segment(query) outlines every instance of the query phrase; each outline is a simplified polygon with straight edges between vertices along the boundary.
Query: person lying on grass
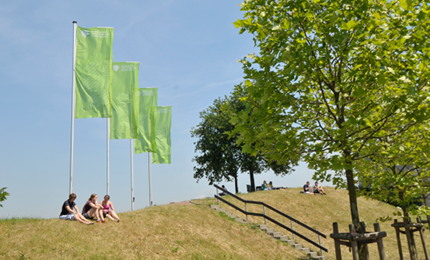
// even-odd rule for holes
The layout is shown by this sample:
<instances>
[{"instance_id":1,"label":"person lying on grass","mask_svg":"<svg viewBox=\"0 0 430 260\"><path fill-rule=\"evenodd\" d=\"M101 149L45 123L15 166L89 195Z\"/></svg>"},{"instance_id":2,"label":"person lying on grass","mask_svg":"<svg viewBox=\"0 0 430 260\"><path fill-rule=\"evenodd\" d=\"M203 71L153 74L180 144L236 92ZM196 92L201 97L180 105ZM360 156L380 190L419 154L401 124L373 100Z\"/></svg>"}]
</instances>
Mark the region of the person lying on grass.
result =
<instances>
[{"instance_id":1,"label":"person lying on grass","mask_svg":"<svg viewBox=\"0 0 430 260\"><path fill-rule=\"evenodd\" d=\"M87 225L91 224L95 224L94 223L88 220L82 215L79 212L79 210L77 206L74 201L77 197L76 193L71 193L68 200L67 200L63 203L61 212L59 217L60 219L69 220L75 220Z\"/></svg>"},{"instance_id":2,"label":"person lying on grass","mask_svg":"<svg viewBox=\"0 0 430 260\"><path fill-rule=\"evenodd\" d=\"M103 208L103 216L108 218L114 221L120 222L120 219L116 213L114 209L113 203L110 200L110 196L105 194L104 199L101 203L101 204Z\"/></svg>"},{"instance_id":3,"label":"person lying on grass","mask_svg":"<svg viewBox=\"0 0 430 260\"><path fill-rule=\"evenodd\" d=\"M91 194L90 198L88 200L84 206L82 211L82 215L87 219L95 219L97 223L105 223L105 221L103 215L103 206L97 202L98 197L97 194Z\"/></svg>"}]
</instances>

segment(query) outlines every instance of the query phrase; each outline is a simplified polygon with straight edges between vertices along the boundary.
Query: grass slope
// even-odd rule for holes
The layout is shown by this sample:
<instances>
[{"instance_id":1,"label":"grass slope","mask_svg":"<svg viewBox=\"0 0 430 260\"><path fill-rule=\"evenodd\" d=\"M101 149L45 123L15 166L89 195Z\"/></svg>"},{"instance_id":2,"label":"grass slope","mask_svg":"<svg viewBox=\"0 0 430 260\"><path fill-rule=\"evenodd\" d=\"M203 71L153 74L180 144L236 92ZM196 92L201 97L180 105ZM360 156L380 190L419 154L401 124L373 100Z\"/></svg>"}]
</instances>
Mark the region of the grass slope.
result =
<instances>
[{"instance_id":1,"label":"grass slope","mask_svg":"<svg viewBox=\"0 0 430 260\"><path fill-rule=\"evenodd\" d=\"M213 199L194 200L198 205L191 204L187 205L173 204L152 207L137 211L120 214L121 223L112 222L87 226L74 221L67 221L56 219L0 219L0 259L201 259L304 259L304 255L287 245L273 239L258 229L256 225L241 224L207 207L217 202ZM334 259L333 243L329 236L332 230L332 222L338 222L342 233L346 231L350 220L347 191L329 189L327 196L316 196L299 194L299 189L289 189L285 190L264 191L240 195L246 199L263 201L294 217L326 234L328 238L322 243L330 250L325 259ZM359 198L361 218L371 227L376 218L392 214L395 208L380 202ZM398 259L394 230L388 223L383 223L380 228L388 233L388 237L384 239L387 259ZM376 245L371 245L371 259L377 259ZM249 218L254 224L262 224L262 220ZM350 253L344 248L344 259L349 259ZM273 212L266 211L268 215L275 217ZM262 209L249 207L247 208L257 211ZM420 239L415 237L420 249ZM228 205L221 205L227 209Z\"/></svg>"}]
</instances>

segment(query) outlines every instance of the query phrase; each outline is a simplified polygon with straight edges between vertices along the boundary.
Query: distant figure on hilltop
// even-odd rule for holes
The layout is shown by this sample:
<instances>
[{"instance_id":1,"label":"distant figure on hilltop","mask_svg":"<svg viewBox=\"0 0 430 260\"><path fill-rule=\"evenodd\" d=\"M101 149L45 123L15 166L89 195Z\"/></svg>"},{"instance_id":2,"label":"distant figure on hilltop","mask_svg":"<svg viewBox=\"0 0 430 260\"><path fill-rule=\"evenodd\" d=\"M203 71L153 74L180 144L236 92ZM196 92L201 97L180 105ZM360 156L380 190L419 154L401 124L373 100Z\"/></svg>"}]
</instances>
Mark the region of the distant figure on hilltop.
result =
<instances>
[{"instance_id":1,"label":"distant figure on hilltop","mask_svg":"<svg viewBox=\"0 0 430 260\"><path fill-rule=\"evenodd\" d=\"M305 185L303 187L303 192L307 194L313 194L312 190L311 192L310 182L308 180Z\"/></svg>"},{"instance_id":2,"label":"distant figure on hilltop","mask_svg":"<svg viewBox=\"0 0 430 260\"><path fill-rule=\"evenodd\" d=\"M261 186L262 191L263 190L267 190L268 189L268 185L266 181L267 180L264 180L262 185Z\"/></svg>"},{"instance_id":3,"label":"distant figure on hilltop","mask_svg":"<svg viewBox=\"0 0 430 260\"><path fill-rule=\"evenodd\" d=\"M101 203L101 204L103 207L103 216L108 218L114 221L120 222L120 219L116 213L114 209L113 203L110 200L110 196L105 194L104 199Z\"/></svg>"},{"instance_id":4,"label":"distant figure on hilltop","mask_svg":"<svg viewBox=\"0 0 430 260\"><path fill-rule=\"evenodd\" d=\"M326 194L322 186L319 185L318 182L315 182L315 187L314 185L313 193L316 194L326 195Z\"/></svg>"},{"instance_id":5,"label":"distant figure on hilltop","mask_svg":"<svg viewBox=\"0 0 430 260\"><path fill-rule=\"evenodd\" d=\"M74 201L77 197L76 193L71 193L68 200L67 200L63 203L61 212L59 218L65 220L75 220L87 225L91 224L95 224L94 223L88 220L82 215L79 212L79 210L77 206Z\"/></svg>"},{"instance_id":6,"label":"distant figure on hilltop","mask_svg":"<svg viewBox=\"0 0 430 260\"><path fill-rule=\"evenodd\" d=\"M273 184L271 180L268 185L267 183L267 189L269 190L273 190L274 188L273 189Z\"/></svg>"}]
</instances>

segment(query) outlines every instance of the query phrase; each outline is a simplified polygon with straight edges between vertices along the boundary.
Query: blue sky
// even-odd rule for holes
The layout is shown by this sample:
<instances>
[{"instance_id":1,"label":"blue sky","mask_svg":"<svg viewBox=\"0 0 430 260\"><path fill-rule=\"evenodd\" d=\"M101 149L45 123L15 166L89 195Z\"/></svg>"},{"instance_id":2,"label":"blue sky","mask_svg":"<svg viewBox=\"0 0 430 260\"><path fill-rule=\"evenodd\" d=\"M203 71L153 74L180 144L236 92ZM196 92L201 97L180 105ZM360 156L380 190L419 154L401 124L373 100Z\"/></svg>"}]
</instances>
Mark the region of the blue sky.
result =
<instances>
[{"instance_id":1,"label":"blue sky","mask_svg":"<svg viewBox=\"0 0 430 260\"><path fill-rule=\"evenodd\" d=\"M72 21L76 20L79 26L86 27L106 26L115 28L113 56L115 61L140 61L140 87L158 87L158 105L169 105L173 106L172 129L172 164L151 165L152 199L157 205L211 196L215 191L204 178L197 183L193 178L194 139L190 137L190 130L200 122L199 113L211 105L214 99L229 94L243 76L241 66L237 61L254 50L251 35L240 35L232 22L242 17L238 0L178 0L140 1L117 0L63 1L54 0L34 1L15 0L3 2L0 6L0 120L0 187L6 187L10 195L0 210L0 218L21 217L57 218L62 202L68 197L69 177L72 69L73 27ZM81 207L91 193L106 194L106 119L76 119L75 124L74 192L78 194L77 205ZM110 195L119 212L130 211L130 142L126 140L112 140L110 144ZM135 209L148 207L147 154L135 155ZM256 183L271 179L276 186L298 187L311 178L312 174L305 166L300 166L291 176L278 177L271 173L256 175ZM242 174L239 179L240 192L246 192L246 184L250 182L248 175ZM233 183L224 183L228 189L233 189Z\"/></svg>"}]
</instances>

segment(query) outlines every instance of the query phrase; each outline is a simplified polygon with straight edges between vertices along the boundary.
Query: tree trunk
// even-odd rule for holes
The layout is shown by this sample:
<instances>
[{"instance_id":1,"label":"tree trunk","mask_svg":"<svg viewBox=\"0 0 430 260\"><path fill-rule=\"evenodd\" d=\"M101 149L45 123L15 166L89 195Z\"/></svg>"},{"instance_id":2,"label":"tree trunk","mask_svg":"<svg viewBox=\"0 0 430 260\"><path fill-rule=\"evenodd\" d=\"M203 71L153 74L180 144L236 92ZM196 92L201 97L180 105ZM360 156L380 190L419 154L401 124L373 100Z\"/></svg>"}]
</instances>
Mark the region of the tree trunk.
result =
<instances>
[{"instance_id":1,"label":"tree trunk","mask_svg":"<svg viewBox=\"0 0 430 260\"><path fill-rule=\"evenodd\" d=\"M349 194L350 208L351 218L356 231L359 233L365 233L364 227L360 226L360 221L358 209L357 197L352 164L350 157L350 152L345 150L346 164L349 166L345 169L345 173L347 181L347 186ZM368 260L369 258L368 249L367 245L359 245L359 260Z\"/></svg>"},{"instance_id":2,"label":"tree trunk","mask_svg":"<svg viewBox=\"0 0 430 260\"><path fill-rule=\"evenodd\" d=\"M253 170L250 170L249 172L250 178L251 192L254 192L255 191L255 187L254 174Z\"/></svg>"},{"instance_id":3,"label":"tree trunk","mask_svg":"<svg viewBox=\"0 0 430 260\"><path fill-rule=\"evenodd\" d=\"M238 186L238 179L237 174L235 177L234 175L235 188L235 192L236 194L239 193Z\"/></svg>"}]
</instances>

